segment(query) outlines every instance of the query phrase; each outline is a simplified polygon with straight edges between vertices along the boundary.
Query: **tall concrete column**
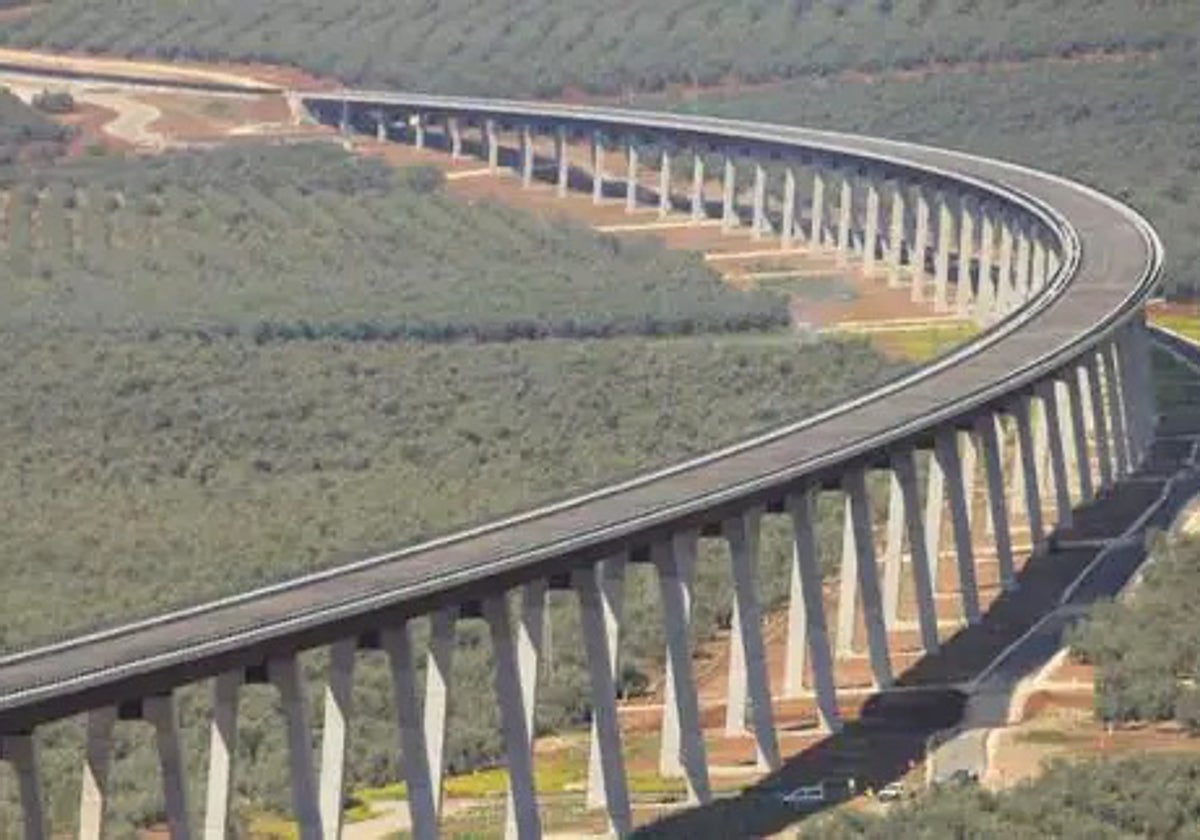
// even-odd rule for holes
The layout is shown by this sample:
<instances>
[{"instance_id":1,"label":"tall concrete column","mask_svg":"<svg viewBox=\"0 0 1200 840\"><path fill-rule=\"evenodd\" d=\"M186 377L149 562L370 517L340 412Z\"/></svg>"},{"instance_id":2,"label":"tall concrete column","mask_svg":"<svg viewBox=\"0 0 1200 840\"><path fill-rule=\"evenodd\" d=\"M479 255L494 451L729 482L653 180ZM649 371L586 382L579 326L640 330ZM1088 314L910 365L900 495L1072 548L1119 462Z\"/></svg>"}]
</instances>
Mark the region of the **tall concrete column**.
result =
<instances>
[{"instance_id":1,"label":"tall concrete column","mask_svg":"<svg viewBox=\"0 0 1200 840\"><path fill-rule=\"evenodd\" d=\"M1058 528L1068 528L1072 522L1072 508L1069 479L1067 474L1065 453L1061 431L1061 423L1057 385L1053 380L1044 384L1039 390L1048 434L1051 470L1055 495Z\"/></svg>"},{"instance_id":2,"label":"tall concrete column","mask_svg":"<svg viewBox=\"0 0 1200 840\"><path fill-rule=\"evenodd\" d=\"M1138 381L1139 376L1132 346L1132 329L1127 326L1120 331L1116 340L1116 357L1118 361L1121 401L1124 410L1126 423L1126 437L1130 470L1136 470L1141 463L1144 455L1142 444L1146 437L1144 432L1145 414L1142 406L1141 389Z\"/></svg>"},{"instance_id":3,"label":"tall concrete column","mask_svg":"<svg viewBox=\"0 0 1200 840\"><path fill-rule=\"evenodd\" d=\"M925 298L926 272L926 261L928 249L930 226L930 209L924 188L918 185L916 189L915 224L914 246L909 262L912 279L911 299L915 302L922 302Z\"/></svg>"},{"instance_id":4,"label":"tall concrete column","mask_svg":"<svg viewBox=\"0 0 1200 840\"><path fill-rule=\"evenodd\" d=\"M838 707L832 657L829 644L823 594L823 583L820 568L814 522L814 507L817 490L810 488L787 498L787 507L793 523L793 554L791 604L802 606L802 611L789 606L789 622L787 668L785 679L785 696L792 697L801 694L804 663L799 654L803 649L803 642L797 643L801 628L806 639L820 724L828 731L839 731L842 724Z\"/></svg>"},{"instance_id":5,"label":"tall concrete column","mask_svg":"<svg viewBox=\"0 0 1200 840\"><path fill-rule=\"evenodd\" d=\"M972 280L972 266L975 248L974 217L970 201L964 197L960 203L960 234L958 250L958 273L956 287L955 308L958 315L965 318L972 314L975 297Z\"/></svg>"},{"instance_id":6,"label":"tall concrete column","mask_svg":"<svg viewBox=\"0 0 1200 840\"><path fill-rule=\"evenodd\" d=\"M424 149L426 145L426 135L424 115L417 113L411 118L414 135L414 146L418 149Z\"/></svg>"},{"instance_id":7,"label":"tall concrete column","mask_svg":"<svg viewBox=\"0 0 1200 840\"><path fill-rule=\"evenodd\" d=\"M788 166L784 171L784 191L781 212L781 224L780 239L781 249L787 249L791 247L797 233L795 217L796 205L796 184L795 173L792 167Z\"/></svg>"},{"instance_id":8,"label":"tall concrete column","mask_svg":"<svg viewBox=\"0 0 1200 840\"><path fill-rule=\"evenodd\" d=\"M417 697L416 684L417 677L409 623L403 620L399 625L384 628L381 634L382 645L389 660L399 736L401 764L407 788L407 798L411 824L411 832L414 840L436 840L439 834L435 801L436 797L431 778L421 710Z\"/></svg>"},{"instance_id":9,"label":"tall concrete column","mask_svg":"<svg viewBox=\"0 0 1200 840\"><path fill-rule=\"evenodd\" d=\"M934 308L936 312L943 313L948 311L948 285L951 244L954 235L953 226L953 217L949 204L949 197L943 194L938 199L939 221L935 267L935 281Z\"/></svg>"},{"instance_id":10,"label":"tall concrete column","mask_svg":"<svg viewBox=\"0 0 1200 840\"><path fill-rule=\"evenodd\" d=\"M340 838L342 827L342 810L345 787L345 769L348 747L349 721L352 710L352 692L357 653L357 639L351 638L338 641L330 647L329 673L323 696L323 717L319 787L319 807L324 838ZM208 840L218 840L216 835Z\"/></svg>"},{"instance_id":11,"label":"tall concrete column","mask_svg":"<svg viewBox=\"0 0 1200 840\"><path fill-rule=\"evenodd\" d=\"M488 597L483 603L484 617L488 624L493 647L494 671L494 690L500 707L501 719L509 777L509 812L515 818L518 836L523 840L539 840L542 830L534 781L531 736L527 723L530 716L524 701L525 695L512 630L506 594Z\"/></svg>"},{"instance_id":12,"label":"tall concrete column","mask_svg":"<svg viewBox=\"0 0 1200 840\"><path fill-rule=\"evenodd\" d=\"M1073 368L1066 374L1065 383L1068 395L1075 450L1075 456L1081 497L1084 502L1090 501L1094 496L1094 491L1084 408L1077 369Z\"/></svg>"},{"instance_id":13,"label":"tall concrete column","mask_svg":"<svg viewBox=\"0 0 1200 840\"><path fill-rule=\"evenodd\" d=\"M143 718L153 726L163 788L163 795L169 831L172 840L187 840L191 835L187 799L186 766L183 755L177 713L172 695L146 697L142 704Z\"/></svg>"},{"instance_id":14,"label":"tall concrete column","mask_svg":"<svg viewBox=\"0 0 1200 840\"><path fill-rule=\"evenodd\" d=\"M889 496L883 562L884 571L882 587L882 594L885 625L890 629L894 628L899 616L902 567L905 528L903 498L898 476L893 471L889 471Z\"/></svg>"},{"instance_id":15,"label":"tall concrete column","mask_svg":"<svg viewBox=\"0 0 1200 840\"><path fill-rule=\"evenodd\" d=\"M1118 360L1116 342L1111 340L1097 352L1103 355L1108 414L1109 422L1112 432L1111 438L1115 469L1115 475L1118 480L1125 478L1130 472L1130 462L1125 411L1117 371Z\"/></svg>"},{"instance_id":16,"label":"tall concrete column","mask_svg":"<svg viewBox=\"0 0 1200 840\"><path fill-rule=\"evenodd\" d=\"M1031 254L1031 244L1029 232L1024 229L1018 229L1015 245L1015 282L1019 298L1023 300L1028 300L1032 293L1030 268Z\"/></svg>"},{"instance_id":17,"label":"tall concrete column","mask_svg":"<svg viewBox=\"0 0 1200 840\"><path fill-rule=\"evenodd\" d=\"M838 588L836 638L835 642L837 655L841 657L852 655L854 651L854 639L856 628L856 614L858 598L858 567L859 557L849 495L844 493L843 508L841 558L838 577Z\"/></svg>"},{"instance_id":18,"label":"tall concrete column","mask_svg":"<svg viewBox=\"0 0 1200 840\"><path fill-rule=\"evenodd\" d=\"M449 117L446 124L449 141L451 158L456 161L462 158L463 153L461 127L458 119L454 117Z\"/></svg>"},{"instance_id":19,"label":"tall concrete column","mask_svg":"<svg viewBox=\"0 0 1200 840\"><path fill-rule=\"evenodd\" d=\"M825 176L823 171L818 168L814 173L813 179L810 214L810 242L813 248L818 248L825 244L824 227L825 205Z\"/></svg>"},{"instance_id":20,"label":"tall concrete column","mask_svg":"<svg viewBox=\"0 0 1200 840\"><path fill-rule=\"evenodd\" d=\"M660 152L659 185L659 218L666 218L672 210L671 185L671 150L664 145Z\"/></svg>"},{"instance_id":21,"label":"tall concrete column","mask_svg":"<svg viewBox=\"0 0 1200 840\"><path fill-rule=\"evenodd\" d=\"M387 126L386 119L382 113L376 113L376 141L379 143L385 143L388 139Z\"/></svg>"},{"instance_id":22,"label":"tall concrete column","mask_svg":"<svg viewBox=\"0 0 1200 840\"><path fill-rule=\"evenodd\" d=\"M621 747L622 742L616 706L616 619L608 605L597 577L606 574L600 567L574 570L571 580L580 604L582 632L588 666L592 703L592 746L599 763L602 797L608 813L610 831L617 837L623 837L632 832L631 806ZM616 558L610 562L623 570L623 558ZM592 789L589 785L589 805Z\"/></svg>"},{"instance_id":23,"label":"tall concrete column","mask_svg":"<svg viewBox=\"0 0 1200 840\"><path fill-rule=\"evenodd\" d=\"M724 521L722 528L730 549L736 604L734 619L738 624L744 670L740 677L748 687L759 768L774 770L780 766L780 754L775 730L765 649L762 636L762 618L756 584L761 517L761 511L752 510ZM742 706L739 718L727 717L725 732L735 734L744 730L746 708ZM727 710L733 711L732 703Z\"/></svg>"},{"instance_id":24,"label":"tall concrete column","mask_svg":"<svg viewBox=\"0 0 1200 840\"><path fill-rule=\"evenodd\" d=\"M985 206L980 209L981 223L977 278L978 276L976 309L980 321L987 323L994 319L997 313L997 289L992 270L995 245L995 227L990 210Z\"/></svg>"},{"instance_id":25,"label":"tall concrete column","mask_svg":"<svg viewBox=\"0 0 1200 840\"><path fill-rule=\"evenodd\" d=\"M904 264L904 251L906 203L904 185L898 181L892 181L892 199L888 241L888 287L897 288L903 286L902 271Z\"/></svg>"},{"instance_id":26,"label":"tall concrete column","mask_svg":"<svg viewBox=\"0 0 1200 840\"><path fill-rule=\"evenodd\" d=\"M878 187L873 177L868 175L866 189L866 217L864 227L863 266L864 272L873 273L877 264L877 251L879 236L880 200Z\"/></svg>"},{"instance_id":27,"label":"tall concrete column","mask_svg":"<svg viewBox=\"0 0 1200 840\"><path fill-rule=\"evenodd\" d=\"M87 714L85 750L79 814L79 840L101 840L107 797L107 789L113 742L113 730L117 715L115 707L105 707L91 711Z\"/></svg>"},{"instance_id":28,"label":"tall concrete column","mask_svg":"<svg viewBox=\"0 0 1200 840\"><path fill-rule=\"evenodd\" d=\"M900 489L904 518L910 549L910 562L923 649L929 655L939 650L939 640L936 607L931 576L931 561L928 555L926 530L917 485L917 475L915 453L910 448L892 454L891 466L896 482Z\"/></svg>"},{"instance_id":29,"label":"tall concrete column","mask_svg":"<svg viewBox=\"0 0 1200 840\"><path fill-rule=\"evenodd\" d=\"M627 168L625 198L625 213L633 213L637 210L638 198L639 149L635 141L630 141L627 145Z\"/></svg>"},{"instance_id":30,"label":"tall concrete column","mask_svg":"<svg viewBox=\"0 0 1200 840\"><path fill-rule=\"evenodd\" d=\"M228 836L230 804L232 799L234 762L237 752L238 717L238 699L244 676L241 670L223 672L213 682L213 715L210 725L208 773L207 780L203 835L206 840L223 840Z\"/></svg>"},{"instance_id":31,"label":"tall concrete column","mask_svg":"<svg viewBox=\"0 0 1200 840\"><path fill-rule=\"evenodd\" d=\"M556 182L556 190L558 198L565 198L569 187L569 137L565 127L559 127L556 134L557 177Z\"/></svg>"},{"instance_id":32,"label":"tall concrete column","mask_svg":"<svg viewBox=\"0 0 1200 840\"><path fill-rule=\"evenodd\" d=\"M766 213L766 174L762 164L756 163L753 192L752 215L752 238L756 240L761 239L763 231L767 224Z\"/></svg>"},{"instance_id":33,"label":"tall concrete column","mask_svg":"<svg viewBox=\"0 0 1200 840\"><path fill-rule=\"evenodd\" d=\"M350 111L348 102L343 100L341 103L341 107L339 121L339 131L343 136L350 134Z\"/></svg>"},{"instance_id":34,"label":"tall concrete column","mask_svg":"<svg viewBox=\"0 0 1200 840\"><path fill-rule=\"evenodd\" d=\"M867 633L872 672L877 686L883 688L891 685L893 679L887 633L884 619L872 528L872 511L865 481L865 471L861 468L853 468L843 479L843 486L848 496L858 556L857 568L859 587Z\"/></svg>"},{"instance_id":35,"label":"tall concrete column","mask_svg":"<svg viewBox=\"0 0 1200 840\"><path fill-rule=\"evenodd\" d=\"M940 589L941 542L943 519L945 504L945 475L935 451L928 460L927 469L924 528L926 535L926 552L929 564L930 577L935 593Z\"/></svg>"},{"instance_id":36,"label":"tall concrete column","mask_svg":"<svg viewBox=\"0 0 1200 840\"><path fill-rule=\"evenodd\" d=\"M532 757L533 739L536 729L536 694L539 672L544 653L545 623L545 610L549 584L544 578L525 584L521 590L521 600L517 631L517 662L522 693L522 706L525 716L525 727L530 739L529 750ZM519 836L518 804L515 798L509 795L506 835L511 838Z\"/></svg>"},{"instance_id":37,"label":"tall concrete column","mask_svg":"<svg viewBox=\"0 0 1200 840\"><path fill-rule=\"evenodd\" d=\"M693 179L691 201L691 212L693 221L698 221L704 218L706 213L704 203L704 192L705 174L704 161L702 155L699 151L693 151Z\"/></svg>"},{"instance_id":38,"label":"tall concrete column","mask_svg":"<svg viewBox=\"0 0 1200 840\"><path fill-rule=\"evenodd\" d=\"M522 183L523 188L529 189L532 185L534 170L534 153L532 129L526 125L521 127L521 161Z\"/></svg>"},{"instance_id":39,"label":"tall concrete column","mask_svg":"<svg viewBox=\"0 0 1200 840\"><path fill-rule=\"evenodd\" d=\"M1030 531L1031 544L1036 548L1045 538L1045 528L1043 520L1039 478L1032 423L1032 406L1031 397L1021 396L1016 400L1013 413L1016 421L1021 470L1023 475L1022 488L1024 492L1026 513Z\"/></svg>"},{"instance_id":40,"label":"tall concrete column","mask_svg":"<svg viewBox=\"0 0 1200 840\"><path fill-rule=\"evenodd\" d=\"M701 725L696 687L693 674L690 635L690 598L684 594L689 588L684 581L686 573L677 561L677 540L673 540L657 548L655 560L660 586L660 597L663 608L668 654L668 668L671 676L676 719L678 723L678 760L684 767L688 786L689 800L704 803L711 800L706 753ZM689 535L687 542L695 543Z\"/></svg>"},{"instance_id":41,"label":"tall concrete column","mask_svg":"<svg viewBox=\"0 0 1200 840\"><path fill-rule=\"evenodd\" d=\"M592 138L592 165L593 175L592 194L593 204L599 205L603 199L603 194L605 174L604 165L605 152L604 139L600 132L594 132Z\"/></svg>"},{"instance_id":42,"label":"tall concrete column","mask_svg":"<svg viewBox=\"0 0 1200 840\"><path fill-rule=\"evenodd\" d=\"M980 618L980 606L975 571L970 518L958 442L958 431L952 428L944 428L937 433L935 441L935 456L944 475L948 491L957 560L958 575L964 616L968 624L977 624Z\"/></svg>"},{"instance_id":43,"label":"tall concrete column","mask_svg":"<svg viewBox=\"0 0 1200 840\"><path fill-rule=\"evenodd\" d=\"M1006 216L1000 223L1000 246L998 266L999 279L998 284L998 300L1001 311L1005 313L1011 312L1016 306L1018 302L1018 296L1013 284L1013 221L1011 216Z\"/></svg>"},{"instance_id":44,"label":"tall concrete column","mask_svg":"<svg viewBox=\"0 0 1200 840\"><path fill-rule=\"evenodd\" d=\"M1046 248L1039 236L1034 235L1031 240L1030 251L1029 283L1031 296L1035 295L1047 285L1046 264Z\"/></svg>"},{"instance_id":45,"label":"tall concrete column","mask_svg":"<svg viewBox=\"0 0 1200 840\"><path fill-rule=\"evenodd\" d=\"M270 660L268 664L269 680L279 693L287 734L290 778L293 804L293 816L298 824L300 840L320 840L323 833L314 768L308 700L299 666L294 655Z\"/></svg>"},{"instance_id":46,"label":"tall concrete column","mask_svg":"<svg viewBox=\"0 0 1200 840\"><path fill-rule=\"evenodd\" d=\"M724 157L724 169L722 199L722 228L728 230L738 225L736 202L736 167L733 157L727 152Z\"/></svg>"},{"instance_id":47,"label":"tall concrete column","mask_svg":"<svg viewBox=\"0 0 1200 840\"><path fill-rule=\"evenodd\" d=\"M1101 356L1098 350L1089 354L1085 362L1089 387L1090 403L1099 469L1099 481L1101 492L1110 488L1114 479L1114 474L1110 444L1111 438L1107 418L1101 371Z\"/></svg>"},{"instance_id":48,"label":"tall concrete column","mask_svg":"<svg viewBox=\"0 0 1200 840\"><path fill-rule=\"evenodd\" d=\"M664 690L664 707L661 721L659 771L663 777L675 777L686 776L686 770L681 760L681 735L679 713L679 704L675 695L674 672L669 666L666 670ZM690 624L692 613L692 598L699 538L697 532L682 532L672 536L671 540L656 549L669 555L672 566L678 573L676 583L680 588L680 596L687 625L685 629L690 635ZM666 652L666 661L670 661L671 652L669 645Z\"/></svg>"},{"instance_id":49,"label":"tall concrete column","mask_svg":"<svg viewBox=\"0 0 1200 840\"><path fill-rule=\"evenodd\" d=\"M979 418L975 424L975 433L982 446L990 509L1001 582L1005 590L1016 589L1016 578L1005 484L995 417L990 414Z\"/></svg>"},{"instance_id":50,"label":"tall concrete column","mask_svg":"<svg viewBox=\"0 0 1200 840\"><path fill-rule=\"evenodd\" d=\"M33 733L0 736L0 759L9 762L17 779L23 815L24 840L48 840L49 836L45 811L37 747ZM172 839L176 840L177 836L173 834Z\"/></svg>"},{"instance_id":51,"label":"tall concrete column","mask_svg":"<svg viewBox=\"0 0 1200 840\"><path fill-rule=\"evenodd\" d=\"M484 144L487 150L488 169L493 173L498 172L499 154L499 142L496 123L490 119L485 121L484 130Z\"/></svg>"},{"instance_id":52,"label":"tall concrete column","mask_svg":"<svg viewBox=\"0 0 1200 840\"><path fill-rule=\"evenodd\" d=\"M423 719L424 737L427 754L427 763L436 816L441 814L444 794L445 746L448 728L448 714L453 657L456 636L455 627L459 612L459 607L448 607L431 614L430 640L427 661Z\"/></svg>"},{"instance_id":53,"label":"tall concrete column","mask_svg":"<svg viewBox=\"0 0 1200 840\"><path fill-rule=\"evenodd\" d=\"M851 233L853 206L853 188L851 177L847 172L842 172L841 177L841 186L838 215L837 238L837 265L844 265L848 263L851 250Z\"/></svg>"},{"instance_id":54,"label":"tall concrete column","mask_svg":"<svg viewBox=\"0 0 1200 840\"><path fill-rule=\"evenodd\" d=\"M601 619L599 629L604 635L608 659L607 671L613 684L612 696L619 694L618 676L619 650L624 598L626 559L625 555L618 555L601 562L592 570L585 570L583 574L593 574L597 582L596 597ZM613 808L605 784L606 766L602 751L607 748L595 713L591 725L589 753L589 767L586 802L588 809ZM595 609L589 593L586 599L584 589L577 580L575 588L581 600L581 609L584 614L585 639L594 630L590 629L597 619L588 612ZM598 691L597 684L593 678L593 692ZM589 669L598 667L589 661Z\"/></svg>"}]
</instances>

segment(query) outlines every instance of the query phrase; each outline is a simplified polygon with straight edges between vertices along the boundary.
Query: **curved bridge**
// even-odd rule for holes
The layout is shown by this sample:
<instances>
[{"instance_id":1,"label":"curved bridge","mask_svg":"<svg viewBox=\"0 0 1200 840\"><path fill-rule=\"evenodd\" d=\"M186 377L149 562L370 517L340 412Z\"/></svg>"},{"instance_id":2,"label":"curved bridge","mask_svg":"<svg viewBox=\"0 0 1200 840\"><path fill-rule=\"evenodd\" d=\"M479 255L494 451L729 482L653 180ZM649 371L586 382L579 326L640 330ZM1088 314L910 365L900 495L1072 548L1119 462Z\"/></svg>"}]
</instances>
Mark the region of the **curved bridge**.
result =
<instances>
[{"instance_id":1,"label":"curved bridge","mask_svg":"<svg viewBox=\"0 0 1200 840\"><path fill-rule=\"evenodd\" d=\"M416 546L224 600L0 659L0 752L19 772L29 838L46 836L33 732L41 723L88 712L80 836L99 837L114 719L144 719L155 726L171 833L186 837L189 829L173 689L216 677L204 835L223 837L227 822L239 685L268 680L281 691L289 741L294 810L304 837L338 836L354 652L381 645L391 656L414 837L437 836L454 621L481 615L490 626L510 779L510 833L540 836L530 735L546 589L567 587L579 594L595 710L589 802L605 809L617 835L631 831L630 804L614 700L622 575L627 562L653 562L660 580L669 670L660 764L665 774L682 776L696 802L711 797L688 632L692 573L699 539L718 536L729 544L736 593L726 730L750 730L763 768L780 766L773 699L811 696L821 727L840 728L838 661L854 655L856 624L864 623L871 680L880 689L894 683L901 574L911 576L919 651L934 653L946 636L938 615L939 561L951 557L957 611L969 626L982 616L977 536L990 527L1000 585L1017 586L1013 527L1028 528L1034 549L1071 522L1072 512L1136 468L1148 451L1156 423L1142 305L1159 279L1162 255L1157 236L1141 217L1106 196L1062 178L974 156L895 142L786 127L614 109L351 91L292 94L315 118L351 131L482 158L493 171L511 165L526 186L545 181L562 195L579 188L669 216L748 230L763 251L821 250L935 306L975 318L987 327L979 337L933 364L817 416L634 480ZM791 517L795 543L784 684L770 685L754 571L761 518L776 513ZM836 628L828 629L814 530L813 502L825 491L844 496L847 514ZM314 762L298 651L332 645L321 762ZM424 701L417 699L410 622L424 615L433 620ZM888 472L891 489L882 571L878 557L869 475ZM976 469L986 481L984 515L973 514ZM518 587L522 610L514 628L505 597ZM620 175L604 170L619 150Z\"/></svg>"}]
</instances>

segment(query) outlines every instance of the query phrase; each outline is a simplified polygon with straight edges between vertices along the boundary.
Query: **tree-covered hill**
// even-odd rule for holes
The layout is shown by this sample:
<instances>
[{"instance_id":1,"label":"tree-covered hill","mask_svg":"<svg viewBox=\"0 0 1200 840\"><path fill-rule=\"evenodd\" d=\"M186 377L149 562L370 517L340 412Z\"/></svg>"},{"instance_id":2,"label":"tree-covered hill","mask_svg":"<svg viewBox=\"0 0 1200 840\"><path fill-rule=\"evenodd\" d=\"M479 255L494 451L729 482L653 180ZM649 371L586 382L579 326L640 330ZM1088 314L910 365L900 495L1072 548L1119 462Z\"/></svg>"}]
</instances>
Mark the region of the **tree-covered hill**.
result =
<instances>
[{"instance_id":1,"label":"tree-covered hill","mask_svg":"<svg viewBox=\"0 0 1200 840\"><path fill-rule=\"evenodd\" d=\"M1121 0L1008 0L1002 4L971 0L737 0L524 0L211 0L167 4L158 0L49 0L32 15L9 22L0 32L3 43L56 49L208 60L222 58L292 64L354 84L465 94L554 95L569 87L610 94L627 88L653 90L671 83L710 84L729 78L752 81L847 69L902 68L941 61L1014 59L1095 50L1147 49L1161 46L1195 24L1194 4L1185 0L1136 3Z\"/></svg>"},{"instance_id":2,"label":"tree-covered hill","mask_svg":"<svg viewBox=\"0 0 1200 840\"><path fill-rule=\"evenodd\" d=\"M949 787L921 797L911 804L893 808L883 817L847 813L815 821L801 831L799 837L826 840L909 838L916 840L943 840L947 838L982 840L1089 838L1096 840L1139 838L1186 838L1200 833L1200 758L1172 756L1147 756L1125 759L1053 764L1042 776L997 794L973 786Z\"/></svg>"},{"instance_id":3,"label":"tree-covered hill","mask_svg":"<svg viewBox=\"0 0 1200 840\"><path fill-rule=\"evenodd\" d=\"M55 122L40 112L26 104L6 88L0 87L0 167L12 164L33 154L47 159L58 153L71 136L71 130Z\"/></svg>"},{"instance_id":4,"label":"tree-covered hill","mask_svg":"<svg viewBox=\"0 0 1200 840\"><path fill-rule=\"evenodd\" d=\"M696 255L670 252L650 241L604 237L566 223L544 220L491 203L468 206L442 193L438 172L426 168L397 172L378 161L358 159L328 144L281 148L245 147L126 160L103 159L35 169L0 170L0 267L8 280L0 287L0 324L19 328L46 323L78 328L182 330L253 335L259 342L321 337L434 341L693 333L779 328L789 322L786 301L780 295L734 291Z\"/></svg>"}]
</instances>

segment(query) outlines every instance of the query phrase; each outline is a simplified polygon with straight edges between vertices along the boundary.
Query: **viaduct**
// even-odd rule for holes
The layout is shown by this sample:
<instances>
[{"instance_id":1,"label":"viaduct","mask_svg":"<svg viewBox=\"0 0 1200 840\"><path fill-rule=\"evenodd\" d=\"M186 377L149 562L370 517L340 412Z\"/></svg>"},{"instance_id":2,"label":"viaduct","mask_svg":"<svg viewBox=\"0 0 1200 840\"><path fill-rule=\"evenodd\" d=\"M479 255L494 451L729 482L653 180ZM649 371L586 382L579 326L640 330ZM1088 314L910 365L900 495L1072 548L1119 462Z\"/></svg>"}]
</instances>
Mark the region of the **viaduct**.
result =
<instances>
[{"instance_id":1,"label":"viaduct","mask_svg":"<svg viewBox=\"0 0 1200 840\"><path fill-rule=\"evenodd\" d=\"M852 650L855 623L863 623L874 686L891 686L896 666L889 644L901 579L914 595L920 646L933 653L943 641L933 594L940 556L952 554L957 602L967 625L982 618L974 531L991 527L1002 586L1016 587L1012 530L1019 518L1037 546L1072 521L1072 509L1104 493L1145 459L1156 425L1143 304L1159 281L1163 249L1140 215L1088 187L1023 167L911 144L771 125L615 109L355 91L294 93L316 120L351 131L474 157L531 185L536 181L679 219L748 230L764 251L816 250L984 326L978 337L935 362L817 415L629 481L414 546L243 594L0 659L0 754L19 778L26 838L49 837L33 732L48 721L87 714L79 837L101 837L114 721L143 720L153 727L171 836L227 836L240 686L263 681L278 689L289 748L293 811L304 839L339 836L352 676L359 649L384 649L392 667L403 768L415 838L438 837L454 625L467 617L485 619L494 648L494 680L510 777L508 834L536 839L542 830L533 778L532 725L548 589L574 592L584 629L593 714L589 803L603 810L618 837L631 833L631 805L615 702L623 575L629 563L651 563L659 581L668 667L660 762L664 774L682 777L694 802L712 798L688 631L699 540L723 540L730 554L735 597L725 727L751 733L762 768L779 767L780 751L772 700L813 693L822 728L840 729L836 662ZM755 575L763 517L786 517L794 538L784 680L770 685ZM191 825L174 691L200 680L212 680L215 704L202 827ZM826 614L813 508L821 494L836 494L847 511L836 616ZM310 741L310 713L296 655L323 645L332 649L318 757ZM889 486L883 553L878 553L872 491ZM419 617L431 620L429 649L415 650L411 627ZM970 515L976 475L985 482L986 516ZM427 657L427 680L417 696L416 656ZM515 590L521 607L514 622L507 603Z\"/></svg>"}]
</instances>

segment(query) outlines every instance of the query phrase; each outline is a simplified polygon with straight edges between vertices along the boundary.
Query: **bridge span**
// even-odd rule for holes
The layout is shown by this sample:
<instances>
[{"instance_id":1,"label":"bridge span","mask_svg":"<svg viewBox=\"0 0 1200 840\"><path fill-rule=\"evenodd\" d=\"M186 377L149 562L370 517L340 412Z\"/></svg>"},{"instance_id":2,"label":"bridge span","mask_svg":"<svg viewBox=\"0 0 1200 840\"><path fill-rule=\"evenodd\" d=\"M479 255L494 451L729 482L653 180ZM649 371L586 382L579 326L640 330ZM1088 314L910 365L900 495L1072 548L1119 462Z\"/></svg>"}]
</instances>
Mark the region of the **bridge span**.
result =
<instances>
[{"instance_id":1,"label":"bridge span","mask_svg":"<svg viewBox=\"0 0 1200 840\"><path fill-rule=\"evenodd\" d=\"M0 659L0 757L12 764L20 781L27 838L48 837L34 734L39 726L71 715L88 715L79 835L101 836L114 721L141 718L154 727L171 836L191 837L174 690L212 678L215 702L202 834L219 839L228 831L239 688L248 681L270 682L280 693L289 747L293 811L303 838L337 837L341 830L347 724L356 651L365 646L385 649L393 668L401 757L415 837L438 836L455 622L483 617L490 631L510 786L509 835L532 839L542 834L531 752L545 600L551 587L576 593L584 631L594 720L588 802L605 812L616 836L633 830L616 700L623 572L629 563L652 563L660 583L668 679L661 729L660 770L683 779L694 802L712 798L689 629L698 541L719 538L729 547L735 596L724 729L751 733L763 769L781 765L776 700L811 696L821 728L842 727L838 667L854 650L861 623L872 685L885 689L896 681L900 592L911 592L919 652L935 653L947 638L937 601L942 557L952 563L956 615L969 627L981 621L980 546L986 543L1003 590L1017 586L1017 528L1037 550L1072 523L1073 510L1107 492L1146 458L1156 425L1143 304L1159 280L1163 250L1153 230L1136 212L1080 184L1019 166L911 144L797 128L617 109L358 91L292 93L313 118L350 132L474 157L534 188L591 192L592 200L748 233L765 250L813 250L985 326L978 338L920 369L829 410L701 457L542 508L284 583ZM773 681L766 662L756 571L760 524L767 515L789 518L794 539L784 675ZM828 621L815 534L814 504L826 492L844 499L847 514L835 622ZM319 763L310 744L310 712L296 654L322 645L332 648ZM432 627L423 697L418 697L412 622L428 616ZM876 472L888 475L888 514L877 528L872 497ZM516 590L521 604L514 627L508 597ZM982 509L976 511L976 475L982 478Z\"/></svg>"}]
</instances>

